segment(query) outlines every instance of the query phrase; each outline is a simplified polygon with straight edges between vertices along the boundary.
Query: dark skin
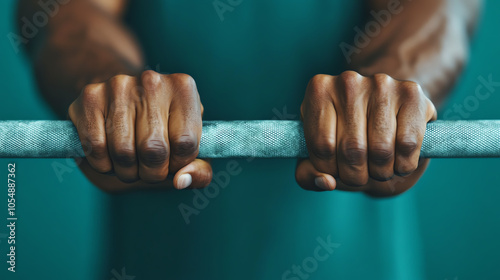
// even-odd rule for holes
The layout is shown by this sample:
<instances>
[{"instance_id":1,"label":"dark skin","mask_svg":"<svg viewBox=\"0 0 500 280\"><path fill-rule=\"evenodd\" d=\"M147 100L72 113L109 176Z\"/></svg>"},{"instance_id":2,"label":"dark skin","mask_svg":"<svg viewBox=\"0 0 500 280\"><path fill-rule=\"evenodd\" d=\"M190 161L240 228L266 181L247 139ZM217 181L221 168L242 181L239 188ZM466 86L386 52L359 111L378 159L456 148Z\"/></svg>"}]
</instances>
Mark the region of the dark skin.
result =
<instances>
[{"instance_id":1,"label":"dark skin","mask_svg":"<svg viewBox=\"0 0 500 280\"><path fill-rule=\"evenodd\" d=\"M337 76L319 75L312 78L307 88L301 111L310 158L299 161L295 176L299 185L306 190L322 191L335 189L365 192L374 196L389 196L401 193L412 187L424 173L429 161L418 158L427 122L437 118L435 104L439 105L453 85L467 59L468 40L478 15L481 0L429 0L411 1L401 0L402 11L392 16L392 20L358 53L354 53L348 71ZM127 4L125 0L73 0L64 5L39 36L31 40L27 47L33 58L37 80L42 93L54 110L62 117L69 116L77 128L82 142L87 149L87 157L80 163L80 168L91 181L100 188L109 191L120 191L141 188L199 188L207 186L211 182L212 172L209 162L197 158L203 111L195 81L186 74L163 75L150 70L145 72L141 47L122 21L123 11ZM30 17L39 8L36 0L19 0L19 18ZM392 0L371 0L366 2L370 10L385 10Z\"/></svg>"}]
</instances>

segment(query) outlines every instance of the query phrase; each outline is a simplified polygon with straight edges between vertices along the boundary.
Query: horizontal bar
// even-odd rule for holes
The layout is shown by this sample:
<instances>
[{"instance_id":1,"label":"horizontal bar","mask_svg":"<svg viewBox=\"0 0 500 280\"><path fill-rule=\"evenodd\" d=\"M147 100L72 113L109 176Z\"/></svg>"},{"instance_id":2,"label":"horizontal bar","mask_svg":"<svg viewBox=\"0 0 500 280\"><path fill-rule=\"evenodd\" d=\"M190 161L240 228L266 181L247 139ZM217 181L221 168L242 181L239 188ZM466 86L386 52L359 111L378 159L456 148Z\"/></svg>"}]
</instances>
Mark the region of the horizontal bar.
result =
<instances>
[{"instance_id":1,"label":"horizontal bar","mask_svg":"<svg viewBox=\"0 0 500 280\"><path fill-rule=\"evenodd\" d=\"M268 158L296 158L308 156L301 122L296 121L266 120L264 121L204 121L199 154L199 158L240 158L245 157ZM75 128L70 121L0 121L0 158L66 158L83 157L84 153ZM428 123L421 151L421 157L432 158L500 157L500 121L494 120L478 120L476 121L437 121Z\"/></svg>"}]
</instances>

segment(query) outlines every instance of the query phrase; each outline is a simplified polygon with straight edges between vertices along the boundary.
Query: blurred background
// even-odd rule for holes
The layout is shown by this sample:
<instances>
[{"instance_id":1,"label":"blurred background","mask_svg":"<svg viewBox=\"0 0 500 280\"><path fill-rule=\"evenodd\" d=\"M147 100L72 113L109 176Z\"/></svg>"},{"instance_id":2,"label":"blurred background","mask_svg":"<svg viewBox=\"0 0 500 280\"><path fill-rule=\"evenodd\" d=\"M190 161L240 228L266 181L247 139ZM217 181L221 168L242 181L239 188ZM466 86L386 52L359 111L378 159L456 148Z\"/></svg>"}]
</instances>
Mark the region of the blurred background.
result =
<instances>
[{"instance_id":1,"label":"blurred background","mask_svg":"<svg viewBox=\"0 0 500 280\"><path fill-rule=\"evenodd\" d=\"M3 220L0 227L0 260L3 264L0 273L0 279L94 279L103 268L106 258L107 227L109 216L108 195L102 193L92 186L74 166L71 160L17 160L0 159L0 175L7 179L7 163L16 163L17 186L16 191L17 208L16 247L16 274L7 272L7 228L3 225L7 216L7 186L1 187L0 204ZM426 279L500 279L500 192L500 159L473 159L433 160L430 167L419 184L403 196L411 195L417 197L420 234L424 244ZM0 120L17 120L56 119L37 93L28 61L22 52L17 52L8 39L8 33L17 31L13 24L15 0L0 1L0 101ZM442 108L440 117L454 117L445 113L456 105L464 105L471 101L481 78L500 81L500 42L498 14L500 10L500 1L486 0L483 16L471 48L470 62L447 104ZM500 119L500 87L485 100L480 100L464 119Z\"/></svg>"}]
</instances>

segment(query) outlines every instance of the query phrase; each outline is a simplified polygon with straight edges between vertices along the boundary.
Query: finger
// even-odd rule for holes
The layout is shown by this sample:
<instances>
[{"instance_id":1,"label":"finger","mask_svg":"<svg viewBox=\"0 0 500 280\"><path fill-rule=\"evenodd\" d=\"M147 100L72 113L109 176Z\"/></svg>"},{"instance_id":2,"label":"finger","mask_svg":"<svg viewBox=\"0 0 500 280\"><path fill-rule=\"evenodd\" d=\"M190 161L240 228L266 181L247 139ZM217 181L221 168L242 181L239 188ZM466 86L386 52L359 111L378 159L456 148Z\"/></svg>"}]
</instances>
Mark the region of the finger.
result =
<instances>
[{"instance_id":1,"label":"finger","mask_svg":"<svg viewBox=\"0 0 500 280\"><path fill-rule=\"evenodd\" d=\"M407 176L416 170L418 166L420 151L424 136L427 122L433 116L428 116L427 102L422 102L423 95L419 85L413 82L405 81L401 86L401 95L404 99L398 113L397 120L396 151L395 164L394 169L396 174L402 176Z\"/></svg>"},{"instance_id":2,"label":"finger","mask_svg":"<svg viewBox=\"0 0 500 280\"><path fill-rule=\"evenodd\" d=\"M329 174L333 176L338 176L336 146L336 129L337 118L336 113L330 93L333 89L333 84L331 76L323 75L316 75L310 82L306 91L306 95L303 103L301 107L301 112L304 125L304 133L311 162L318 171Z\"/></svg>"},{"instance_id":3,"label":"finger","mask_svg":"<svg viewBox=\"0 0 500 280\"><path fill-rule=\"evenodd\" d=\"M205 187L209 185L212 179L212 169L210 164L208 161L200 159L196 159L190 163L179 170L174 177L174 186L176 189L195 188L201 188Z\"/></svg>"},{"instance_id":4,"label":"finger","mask_svg":"<svg viewBox=\"0 0 500 280\"><path fill-rule=\"evenodd\" d=\"M148 183L152 183L164 181L167 177L168 173L169 155L168 132L168 110L170 102L170 97L164 84L161 75L153 71L145 71L141 77L141 81L143 88L141 95L141 99L137 106L136 125L136 146L139 163L139 177Z\"/></svg>"},{"instance_id":5,"label":"finger","mask_svg":"<svg viewBox=\"0 0 500 280\"><path fill-rule=\"evenodd\" d=\"M370 177L378 181L384 182L390 180L394 175L394 166L395 146L397 126L396 117L397 109L396 102L390 97L394 95L394 81L389 76L381 74L374 75L375 83L375 89L370 100L368 118L368 165Z\"/></svg>"},{"instance_id":6,"label":"finger","mask_svg":"<svg viewBox=\"0 0 500 280\"><path fill-rule=\"evenodd\" d=\"M370 182L371 188L365 191L368 195L379 197L384 197L398 195L406 191L412 187L420 179L423 174L429 163L429 159L425 159L421 158L419 161L419 165L417 169L410 175L406 177L393 176L395 177L388 181L383 182L377 181Z\"/></svg>"},{"instance_id":7,"label":"finger","mask_svg":"<svg viewBox=\"0 0 500 280\"><path fill-rule=\"evenodd\" d=\"M337 77L336 97L335 104L344 104L340 107L336 106L338 119L337 124L337 148L339 176L343 183L353 186L362 186L367 184L369 180L367 158L367 106L364 95L371 93L366 85L367 79L355 72L347 71Z\"/></svg>"},{"instance_id":8,"label":"finger","mask_svg":"<svg viewBox=\"0 0 500 280\"><path fill-rule=\"evenodd\" d=\"M310 160L306 159L298 160L295 176L296 180L300 187L306 190L315 191L328 191L336 189L336 182L333 176L321 172L316 169Z\"/></svg>"},{"instance_id":9,"label":"finger","mask_svg":"<svg viewBox=\"0 0 500 280\"><path fill-rule=\"evenodd\" d=\"M69 113L70 118L77 129L79 137L83 147L85 154L90 166L100 173L110 173L113 169L112 163L108 153L105 128L104 109L106 105L106 100L103 93L105 88L104 84L92 84L85 87L79 98L70 106Z\"/></svg>"},{"instance_id":10,"label":"finger","mask_svg":"<svg viewBox=\"0 0 500 280\"><path fill-rule=\"evenodd\" d=\"M189 75L183 74L168 75L170 88L174 97L171 102L168 129L170 148L170 157L169 168L171 172L175 172L190 163L197 157L199 149L199 144L202 131L202 108L197 89L194 81Z\"/></svg>"},{"instance_id":11,"label":"finger","mask_svg":"<svg viewBox=\"0 0 500 280\"><path fill-rule=\"evenodd\" d=\"M129 183L139 180L135 140L135 104L127 97L132 94L131 91L135 82L133 77L122 75L112 77L108 84L108 89L113 100L108 112L106 129L108 149L113 163L115 175L122 181Z\"/></svg>"}]
</instances>

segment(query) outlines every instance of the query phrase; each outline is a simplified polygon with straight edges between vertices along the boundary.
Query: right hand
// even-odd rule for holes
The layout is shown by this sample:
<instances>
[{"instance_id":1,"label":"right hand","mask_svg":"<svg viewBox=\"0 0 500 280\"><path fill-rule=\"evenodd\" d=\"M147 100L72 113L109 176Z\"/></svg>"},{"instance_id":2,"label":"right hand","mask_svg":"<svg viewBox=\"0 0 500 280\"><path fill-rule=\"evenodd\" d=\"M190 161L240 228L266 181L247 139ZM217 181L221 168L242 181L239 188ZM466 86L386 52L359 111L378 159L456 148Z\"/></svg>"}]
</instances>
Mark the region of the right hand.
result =
<instances>
[{"instance_id":1,"label":"right hand","mask_svg":"<svg viewBox=\"0 0 500 280\"><path fill-rule=\"evenodd\" d=\"M87 85L79 97L69 106L69 116L76 127L86 155L84 163L100 174L95 174L98 180L91 180L102 188L108 188L99 184L99 180L108 184L141 186L151 184L165 186L173 186L178 189L206 187L212 179L212 170L209 163L197 158L202 128L202 119L203 109L195 82L189 75L183 74L164 75L148 69L139 77L124 75L117 75L105 82ZM175 173L173 180L166 175ZM118 179L110 179L111 175Z\"/></svg>"}]
</instances>

